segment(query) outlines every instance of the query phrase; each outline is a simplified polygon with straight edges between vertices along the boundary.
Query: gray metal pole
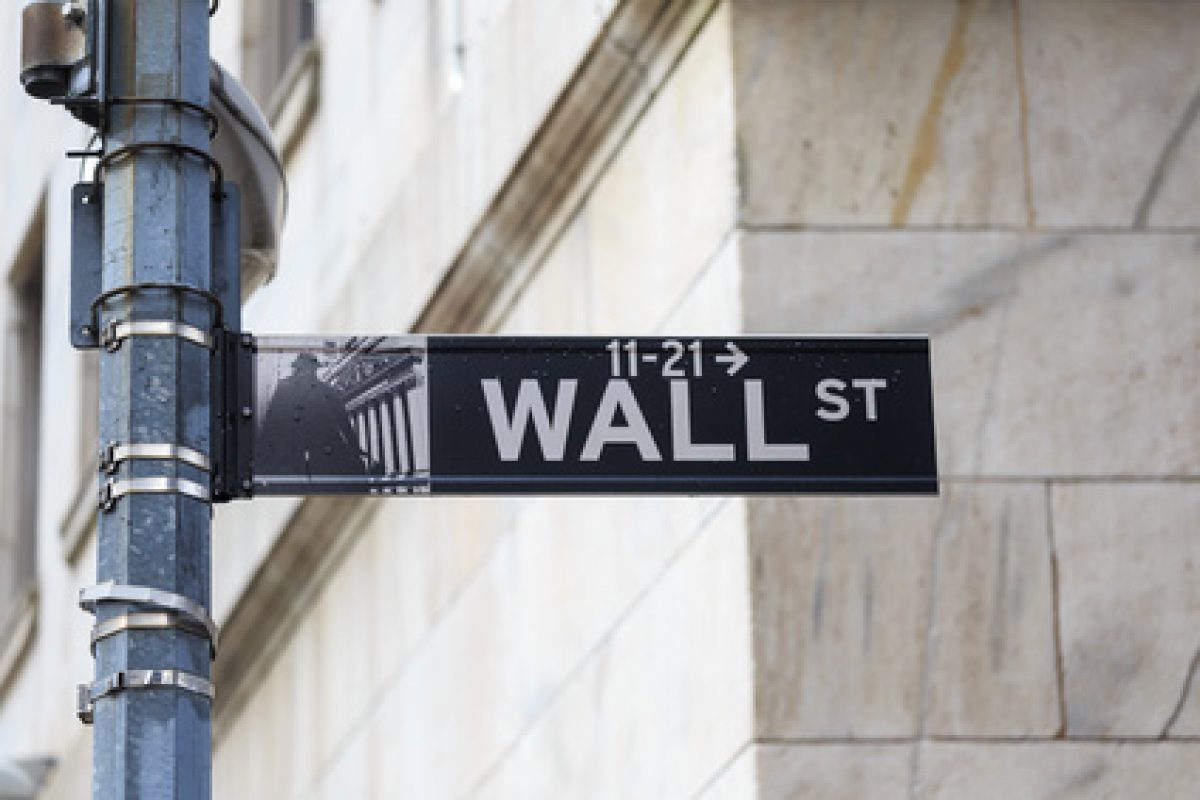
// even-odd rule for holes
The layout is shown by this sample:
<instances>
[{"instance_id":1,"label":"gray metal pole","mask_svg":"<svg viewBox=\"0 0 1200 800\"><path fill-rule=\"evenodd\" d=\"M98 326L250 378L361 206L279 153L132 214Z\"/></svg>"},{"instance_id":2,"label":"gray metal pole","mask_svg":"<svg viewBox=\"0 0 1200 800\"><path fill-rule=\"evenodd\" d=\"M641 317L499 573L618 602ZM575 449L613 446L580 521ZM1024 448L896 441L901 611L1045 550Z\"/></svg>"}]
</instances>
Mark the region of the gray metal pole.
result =
<instances>
[{"instance_id":1,"label":"gray metal pole","mask_svg":"<svg viewBox=\"0 0 1200 800\"><path fill-rule=\"evenodd\" d=\"M94 798L209 798L211 794L211 704L189 676L210 677L210 643L184 627L133 627L99 640L95 647L97 681L115 680L122 685L94 701ZM104 171L103 284L106 291L145 283L182 284L207 290L210 280L210 172L202 158L161 145L175 142L208 153L207 121L194 108L140 100L111 106L105 151L116 156ZM100 445L181 445L205 455L210 454L210 351L180 336L179 322L207 332L212 327L212 305L201 296L160 288L116 295L102 303L100 325L134 321L114 348L102 352L100 374ZM210 486L208 474L187 460L150 448L139 456L120 460L111 478L116 488L135 491L116 500L98 515L98 578L125 587L146 587L180 595L210 607L210 504L185 493L187 486ZM209 98L209 0L109 0L109 98L172 98L207 107ZM96 605L97 622L116 621L132 612L146 616L147 605L110 600Z\"/></svg>"}]
</instances>

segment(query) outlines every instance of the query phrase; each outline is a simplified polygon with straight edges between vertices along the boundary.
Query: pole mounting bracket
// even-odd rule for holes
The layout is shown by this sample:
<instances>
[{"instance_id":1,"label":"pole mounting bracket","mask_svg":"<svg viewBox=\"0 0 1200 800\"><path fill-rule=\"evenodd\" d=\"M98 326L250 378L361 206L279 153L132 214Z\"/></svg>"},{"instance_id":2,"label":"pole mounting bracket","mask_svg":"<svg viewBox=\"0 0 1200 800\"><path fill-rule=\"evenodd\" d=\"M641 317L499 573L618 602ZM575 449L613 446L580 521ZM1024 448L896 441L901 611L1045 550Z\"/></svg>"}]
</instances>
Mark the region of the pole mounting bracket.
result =
<instances>
[{"instance_id":1,"label":"pole mounting bracket","mask_svg":"<svg viewBox=\"0 0 1200 800\"><path fill-rule=\"evenodd\" d=\"M211 334L194 325L171 320L127 320L123 321L113 320L103 327L99 342L109 353L118 350L125 339L136 336L176 337L210 350L214 347Z\"/></svg>"},{"instance_id":2,"label":"pole mounting bracket","mask_svg":"<svg viewBox=\"0 0 1200 800\"><path fill-rule=\"evenodd\" d=\"M117 297L152 291L163 291L183 296L192 296L207 302L212 308L214 327L219 328L224 326L224 308L221 298L210 290L178 282L147 281L117 286L96 295L89 303L89 312L94 323L98 316L101 308L109 301Z\"/></svg>"},{"instance_id":3,"label":"pole mounting bracket","mask_svg":"<svg viewBox=\"0 0 1200 800\"><path fill-rule=\"evenodd\" d=\"M94 657L97 642L101 640L128 630L154 630L175 629L209 640L211 657L215 660L217 649L216 632L209 630L203 622L189 615L176 611L143 611L124 614L99 622L93 627L91 635L91 650Z\"/></svg>"},{"instance_id":4,"label":"pole mounting bracket","mask_svg":"<svg viewBox=\"0 0 1200 800\"><path fill-rule=\"evenodd\" d=\"M202 452L182 445L162 443L123 444L113 442L106 446L100 454L100 467L103 472L110 475L115 474L122 462L130 460L173 460L196 468L205 472L212 472L211 460Z\"/></svg>"},{"instance_id":5,"label":"pole mounting bracket","mask_svg":"<svg viewBox=\"0 0 1200 800\"><path fill-rule=\"evenodd\" d=\"M214 418L212 437L214 473L213 503L252 497L253 492L253 443L255 434L254 397L255 378L254 363L256 341L252 334L218 330L213 404Z\"/></svg>"},{"instance_id":6,"label":"pole mounting bracket","mask_svg":"<svg viewBox=\"0 0 1200 800\"><path fill-rule=\"evenodd\" d=\"M102 183L107 170L114 164L138 153L153 152L189 157L205 164L211 176L213 197L218 198L223 197L224 175L220 163L204 149L174 141L141 141L122 146L109 152L98 160L92 182ZM165 102L161 97L151 101L158 103Z\"/></svg>"},{"instance_id":7,"label":"pole mounting bracket","mask_svg":"<svg viewBox=\"0 0 1200 800\"><path fill-rule=\"evenodd\" d=\"M194 481L172 477L160 476L106 481L100 488L99 509L108 512L114 509L118 500L131 494L176 494L189 497L205 503L211 502L211 494L208 488Z\"/></svg>"},{"instance_id":8,"label":"pole mounting bracket","mask_svg":"<svg viewBox=\"0 0 1200 800\"><path fill-rule=\"evenodd\" d=\"M93 724L95 703L104 697L126 690L168 688L183 690L212 700L215 695L213 684L208 679L185 671L173 669L125 670L115 672L90 684L80 684L77 688L77 715L84 724Z\"/></svg>"},{"instance_id":9,"label":"pole mounting bracket","mask_svg":"<svg viewBox=\"0 0 1200 800\"><path fill-rule=\"evenodd\" d=\"M218 637L218 628L209 614L202 605L185 596L164 590L149 587L121 584L110 581L81 589L79 597L79 604L82 609L94 614L99 604L111 602L125 603L161 611L175 612L189 618L205 630L209 639L215 644Z\"/></svg>"}]
</instances>

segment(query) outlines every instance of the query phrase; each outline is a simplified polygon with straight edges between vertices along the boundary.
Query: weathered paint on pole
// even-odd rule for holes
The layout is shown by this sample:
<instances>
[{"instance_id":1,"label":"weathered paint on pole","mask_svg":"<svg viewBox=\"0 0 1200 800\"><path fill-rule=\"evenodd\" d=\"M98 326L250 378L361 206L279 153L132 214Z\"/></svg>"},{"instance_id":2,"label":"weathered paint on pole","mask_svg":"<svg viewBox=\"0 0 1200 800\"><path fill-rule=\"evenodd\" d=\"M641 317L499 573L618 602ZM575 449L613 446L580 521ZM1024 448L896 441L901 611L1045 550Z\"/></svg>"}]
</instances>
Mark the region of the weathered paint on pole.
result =
<instances>
[{"instance_id":1,"label":"weathered paint on pole","mask_svg":"<svg viewBox=\"0 0 1200 800\"><path fill-rule=\"evenodd\" d=\"M166 149L137 149L106 167L104 178L103 284L106 291L139 283L180 283L207 289L210 279L210 173L202 159ZM113 692L95 703L93 795L97 798L208 798L211 794L211 701L199 694L168 686ZM177 336L131 336L100 358L100 444L170 443L210 453L210 352ZM205 502L177 493L127 495L98 516L98 580L154 588L189 597L209 608L211 507ZM209 0L143 0L108 3L109 17L109 97L176 98L207 107L209 90ZM97 642L96 675L99 680L124 670L180 670L207 678L211 672L209 642L179 629L128 630ZM113 105L105 150L110 154L135 143L176 142L208 153L206 119L189 109L154 103ZM170 320L210 329L212 310L203 298L162 291L148 291L112 298L101 307L101 325L127 320ZM139 459L122 462L116 477L122 479L161 476L208 484L208 475L186 462L166 459ZM133 610L127 604L110 602L97 606L98 622Z\"/></svg>"}]
</instances>

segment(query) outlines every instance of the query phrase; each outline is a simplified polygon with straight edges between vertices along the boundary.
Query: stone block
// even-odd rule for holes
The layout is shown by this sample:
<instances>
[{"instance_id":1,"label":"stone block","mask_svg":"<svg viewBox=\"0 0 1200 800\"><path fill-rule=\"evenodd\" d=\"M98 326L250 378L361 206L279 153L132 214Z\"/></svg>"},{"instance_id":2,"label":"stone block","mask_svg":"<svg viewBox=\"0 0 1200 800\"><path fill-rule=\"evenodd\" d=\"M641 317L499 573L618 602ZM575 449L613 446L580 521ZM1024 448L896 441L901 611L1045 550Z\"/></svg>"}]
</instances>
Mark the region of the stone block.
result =
<instances>
[{"instance_id":1,"label":"stone block","mask_svg":"<svg viewBox=\"0 0 1200 800\"><path fill-rule=\"evenodd\" d=\"M687 547L637 599L620 621L588 656L541 717L537 717L496 763L474 796L482 798L536 797L635 798L689 797L703 789L751 738L750 640L743 502L730 499Z\"/></svg>"},{"instance_id":2,"label":"stone block","mask_svg":"<svg viewBox=\"0 0 1200 800\"><path fill-rule=\"evenodd\" d=\"M956 4L950 0L849 3L814 0L741 0L732 4L743 222L768 225L837 224L938 224L945 225L1024 224L1027 218L1011 3L1000 0Z\"/></svg>"},{"instance_id":3,"label":"stone block","mask_svg":"<svg viewBox=\"0 0 1200 800\"><path fill-rule=\"evenodd\" d=\"M389 790L378 783L378 770L374 768L372 742L368 736L359 736L350 741L346 747L337 753L328 765L311 795L322 800L347 800L354 798L361 800L380 800L392 796Z\"/></svg>"},{"instance_id":4,"label":"stone block","mask_svg":"<svg viewBox=\"0 0 1200 800\"><path fill-rule=\"evenodd\" d=\"M669 315L662 327L662 332L674 335L718 336L739 334L742 330L741 303L740 234L734 232L728 236L715 258L703 270Z\"/></svg>"},{"instance_id":5,"label":"stone block","mask_svg":"<svg viewBox=\"0 0 1200 800\"><path fill-rule=\"evenodd\" d=\"M1054 736L1060 728L1052 557L1048 529L1048 493L1043 485L986 485L956 484L943 487L946 509L938 533L933 621L928 681L929 703L925 732L934 736Z\"/></svg>"},{"instance_id":6,"label":"stone block","mask_svg":"<svg viewBox=\"0 0 1200 800\"><path fill-rule=\"evenodd\" d=\"M589 290L591 283L585 220L584 216L577 216L563 232L548 256L520 295L504 323L504 333L523 334L586 334L591 332Z\"/></svg>"},{"instance_id":7,"label":"stone block","mask_svg":"<svg viewBox=\"0 0 1200 800\"><path fill-rule=\"evenodd\" d=\"M1164 730L1168 736L1200 738L1200 678L1197 674L1200 670L1200 648L1189 666L1187 681L1181 691L1179 702L1164 726Z\"/></svg>"},{"instance_id":8,"label":"stone block","mask_svg":"<svg viewBox=\"0 0 1200 800\"><path fill-rule=\"evenodd\" d=\"M1060 726L1054 631L1053 578L1047 526L1046 490L1041 486L950 485L942 487L942 499L818 500L752 500L751 528L759 736L771 738L868 738L907 736L919 730L942 736L1053 736Z\"/></svg>"},{"instance_id":9,"label":"stone block","mask_svg":"<svg viewBox=\"0 0 1200 800\"><path fill-rule=\"evenodd\" d=\"M750 500L749 537L754 624L756 736L767 738L842 738L911 736L917 732L921 701L921 674L929 612L930 556L940 506L936 499L896 498L852 501L828 499L781 498Z\"/></svg>"},{"instance_id":10,"label":"stone block","mask_svg":"<svg viewBox=\"0 0 1200 800\"><path fill-rule=\"evenodd\" d=\"M315 720L308 714L313 704L298 696L293 659L285 655L267 673L241 712L249 724L234 727L213 743L213 797L231 797L294 796L294 792L303 785L304 777L311 767L305 769L305 760L296 757L301 750L316 756L315 740L322 734L319 729L310 725Z\"/></svg>"},{"instance_id":11,"label":"stone block","mask_svg":"<svg viewBox=\"0 0 1200 800\"><path fill-rule=\"evenodd\" d=\"M368 137L370 152L387 153L387 158L363 159L361 153L354 154L357 160L369 164L370 170L365 185L387 190L399 185L412 171L415 161L428 152L430 138L443 120L439 114L454 100L455 90L446 73L452 55L448 42L435 34L440 22L436 17L438 7L426 4L399 3L371 5L367 29L345 37L348 52L342 62L348 70L339 76L342 80L359 80L364 68L385 79L376 84L372 102L364 110L363 135ZM369 192L367 205L359 212L366 218L364 227L371 230L389 210L388 203L381 203L378 192Z\"/></svg>"},{"instance_id":12,"label":"stone block","mask_svg":"<svg viewBox=\"0 0 1200 800\"><path fill-rule=\"evenodd\" d=\"M69 169L62 161L63 150L83 148L91 132L80 123L68 122L61 109L44 102L33 101L25 92L13 89L0 98L0 117L5 120L5 133L0 138L0 149L5 155L0 161L0 170L5 176L0 191L0 206L5 212L0 218L0 263L9 269L19 255L35 222L45 194L47 181L54 171ZM18 58L20 25L14 23L9 26L12 48L4 50L14 61ZM60 197L53 202L62 202Z\"/></svg>"},{"instance_id":13,"label":"stone block","mask_svg":"<svg viewBox=\"0 0 1200 800\"><path fill-rule=\"evenodd\" d=\"M430 499L376 503L374 512L347 522L349 543L334 539L328 542L336 567L312 597L300 596L294 601L309 604L298 620L279 619L280 624L295 624L284 643L262 642L266 659L273 659L262 674L250 674L254 687L244 708L233 708L234 720L223 720L216 750L221 761L236 765L217 770L232 783L228 796L267 796L286 779L287 785L317 792L344 750L359 746L375 711L374 702L402 669L491 550L499 531L510 525L519 501L479 498L447 503ZM239 766L233 753L249 749L260 753L253 766ZM319 572L326 566L317 559L305 567ZM267 745L249 745L266 734Z\"/></svg>"},{"instance_id":14,"label":"stone block","mask_svg":"<svg viewBox=\"0 0 1200 800\"><path fill-rule=\"evenodd\" d=\"M373 634L381 627L379 617L384 617L383 625L387 625L389 606L388 590L378 591L378 584L372 580L372 554L361 537L345 555L338 568L329 575L306 619L311 626L308 633L315 645L315 672L318 683L317 694L321 724L321 761L327 761L354 732L369 709L378 678L373 672L378 662L376 655L379 639ZM402 637L406 631L397 631Z\"/></svg>"},{"instance_id":15,"label":"stone block","mask_svg":"<svg viewBox=\"0 0 1200 800\"><path fill-rule=\"evenodd\" d=\"M269 285L249 298L243 307L243 328L264 333L298 333L315 327L322 313L334 276L330 273L344 274L343 259L338 257L336 267L328 258L336 254L342 231L327 227L325 222L327 198L323 190L321 155L316 138L325 133L326 121L318 114L289 161L288 170L288 205L286 223L280 240L277 274Z\"/></svg>"},{"instance_id":16,"label":"stone block","mask_svg":"<svg viewBox=\"0 0 1200 800\"><path fill-rule=\"evenodd\" d=\"M1130 798L1191 798L1200 779L1200 743L1163 743L1125 744L1092 742L1035 742L995 744L939 743L923 745L915 800L1015 800L1126 800Z\"/></svg>"},{"instance_id":17,"label":"stone block","mask_svg":"<svg viewBox=\"0 0 1200 800\"><path fill-rule=\"evenodd\" d=\"M1019 6L1028 100L1029 156L1036 221L1039 226L1196 226L1200 219L1200 140L1193 132L1200 107L1200 48L1196 48L1196 31L1200 24L1200 5L1166 0L1093 0L1086 3L1032 2Z\"/></svg>"},{"instance_id":18,"label":"stone block","mask_svg":"<svg viewBox=\"0 0 1200 800\"><path fill-rule=\"evenodd\" d=\"M704 789L696 796L696 800L756 800L760 797L757 773L758 747L747 743L731 762L724 766Z\"/></svg>"},{"instance_id":19,"label":"stone block","mask_svg":"<svg viewBox=\"0 0 1200 800\"><path fill-rule=\"evenodd\" d=\"M484 127L473 132L485 152L495 151L489 159L507 168L513 155L525 147L556 101L590 47L597 39L608 12L585 3L546 4L537 0L507 0L507 7L498 15L494 3L478 4L496 17L487 36L491 40L480 52L480 62L472 63L472 53L466 55L465 75L467 81L495 82L483 96L488 106Z\"/></svg>"},{"instance_id":20,"label":"stone block","mask_svg":"<svg viewBox=\"0 0 1200 800\"><path fill-rule=\"evenodd\" d=\"M70 295L70 237L57 232L70 230L71 210L71 188L78 177L78 172L61 161L46 185L43 205L45 214L42 262L42 318L50 327L43 331L41 345L41 398L54 398L53 412L42 411L43 419L53 419L53 424L44 424L39 428L40 454L39 505L42 531L56 527L70 514L79 486L94 481L95 441L83 441L80 434L89 427L83 420L96 417L96 409L87 404L88 393L83 392L83 354L71 348L66 336L55 335L65 329ZM16 374L10 360L8 380L27 380L27 376Z\"/></svg>"},{"instance_id":21,"label":"stone block","mask_svg":"<svg viewBox=\"0 0 1200 800\"><path fill-rule=\"evenodd\" d=\"M1194 114L1200 114L1200 95L1195 95L1179 124L1171 133L1158 162L1163 165L1162 180L1156 184L1156 191L1144 193L1146 224L1154 228L1196 228L1200 203L1200 124L1196 124Z\"/></svg>"},{"instance_id":22,"label":"stone block","mask_svg":"<svg viewBox=\"0 0 1200 800\"><path fill-rule=\"evenodd\" d=\"M748 332L875 333L929 333L932 341L939 466L943 475L1057 476L1197 475L1200 469L1200 311L1200 237L1180 234L1086 234L1055 236L997 233L757 233L743 236L744 316ZM803 287L803 291L779 291L782 286Z\"/></svg>"},{"instance_id":23,"label":"stone block","mask_svg":"<svg viewBox=\"0 0 1200 800\"><path fill-rule=\"evenodd\" d=\"M626 334L648 333L658 328L701 271L716 255L721 243L734 224L736 190L733 121L733 104L727 10L724 6L712 16L593 191L584 210L594 294L592 317L597 330Z\"/></svg>"},{"instance_id":24,"label":"stone block","mask_svg":"<svg viewBox=\"0 0 1200 800\"><path fill-rule=\"evenodd\" d=\"M758 746L759 798L766 800L905 800L909 797L910 760L912 748L908 745L835 744L793 745L774 744Z\"/></svg>"},{"instance_id":25,"label":"stone block","mask_svg":"<svg viewBox=\"0 0 1200 800\"><path fill-rule=\"evenodd\" d=\"M325 721L327 705L338 702L337 694L328 691L329 682L337 676L323 674L322 642L316 637L317 623L311 615L300 622L265 682L279 682L275 690L291 703L287 732L283 735L288 743L290 765L288 783L299 789L311 789L314 781L339 742L328 736ZM246 735L252 740L256 734L255 717L252 711L244 716Z\"/></svg>"},{"instance_id":26,"label":"stone block","mask_svg":"<svg viewBox=\"0 0 1200 800\"><path fill-rule=\"evenodd\" d=\"M410 656L493 552L524 505L524 500L516 498L459 498L452 500L419 499L407 500L385 500L355 550L363 551L355 580L365 580L370 586L368 641L364 644L372 665L372 675L378 687L395 678Z\"/></svg>"},{"instance_id":27,"label":"stone block","mask_svg":"<svg viewBox=\"0 0 1200 800\"><path fill-rule=\"evenodd\" d=\"M92 789L92 729L88 727L76 732L74 736L62 743L64 749L58 753L58 762L48 776L46 785L39 796L39 800L76 800L90 796Z\"/></svg>"},{"instance_id":28,"label":"stone block","mask_svg":"<svg viewBox=\"0 0 1200 800\"><path fill-rule=\"evenodd\" d=\"M1200 486L1192 483L1169 484L1108 484L1055 486L1053 496L1053 521L1060 576L1061 629L1065 672L1067 734L1085 736L1156 736L1164 734L1186 701L1186 689L1200 643L1200 513Z\"/></svg>"},{"instance_id":29,"label":"stone block","mask_svg":"<svg viewBox=\"0 0 1200 800\"><path fill-rule=\"evenodd\" d=\"M225 534L213 537L212 548L213 567L212 608L214 619L221 623L228 619L282 530L286 529L289 520L295 513L301 501L297 498L268 498L255 498L254 503L232 503L214 506L213 528Z\"/></svg>"},{"instance_id":30,"label":"stone block","mask_svg":"<svg viewBox=\"0 0 1200 800\"><path fill-rule=\"evenodd\" d=\"M443 287L442 280L529 149L533 138L600 32L608 10L588 4L568 3L546 8L530 0L461 8L462 64L456 69L449 13L430 5L432 20L413 20L416 11L369 6L355 16L388 26L396 40L379 37L377 28L339 44L339 53L372 75L399 75L394 86L359 80L363 90L386 96L387 102L353 110L353 117L333 117L339 125L359 129L373 149L395 154L377 169L373 159L353 157L360 151L349 149L353 170L338 163L339 148L327 148L307 176L318 180L324 213L317 227L330 228L320 249L320 282L327 329L343 330L378 319L393 330L407 328L420 316L428 300ZM510 212L523 215L529 203L509 203ZM305 242L312 238L311 229L304 229ZM399 67L392 57L404 54Z\"/></svg>"},{"instance_id":31,"label":"stone block","mask_svg":"<svg viewBox=\"0 0 1200 800\"><path fill-rule=\"evenodd\" d=\"M589 499L529 501L521 505L515 518L496 522L511 529L409 652L391 672L372 679L371 705L360 712L357 723L332 751L325 742L313 764L365 737L371 740L380 783L391 795L424 797L461 796L508 759L515 742L543 716L603 640L621 626L627 614L712 513L718 501ZM381 614L388 606L384 599L375 600ZM333 714L326 704L317 713Z\"/></svg>"}]
</instances>

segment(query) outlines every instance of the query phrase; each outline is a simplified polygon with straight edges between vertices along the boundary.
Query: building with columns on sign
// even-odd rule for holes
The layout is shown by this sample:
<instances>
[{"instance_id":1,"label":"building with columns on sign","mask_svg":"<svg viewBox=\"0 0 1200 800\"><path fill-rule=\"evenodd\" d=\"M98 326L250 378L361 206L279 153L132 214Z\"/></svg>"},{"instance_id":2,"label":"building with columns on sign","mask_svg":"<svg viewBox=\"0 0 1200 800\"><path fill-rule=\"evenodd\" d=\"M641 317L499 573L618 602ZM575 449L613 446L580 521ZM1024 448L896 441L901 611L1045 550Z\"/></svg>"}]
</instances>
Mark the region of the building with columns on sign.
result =
<instances>
[{"instance_id":1,"label":"building with columns on sign","mask_svg":"<svg viewBox=\"0 0 1200 800\"><path fill-rule=\"evenodd\" d=\"M371 360L370 355L388 344L385 336L357 337L350 342L351 349L332 364L321 378L336 389L343 401L371 473L384 477L429 478L428 444L425 440L429 424L423 410L426 402L420 396L425 390L422 359L416 352Z\"/></svg>"},{"instance_id":2,"label":"building with columns on sign","mask_svg":"<svg viewBox=\"0 0 1200 800\"><path fill-rule=\"evenodd\" d=\"M927 333L931 336L941 494L935 498L263 498L217 507L214 520L213 609L222 631L213 722L215 798L777 798L955 800L1195 796L1200 774L1200 206L1200 3L1187 0L338 0L222 0L212 25L213 56L245 82L269 114L287 168L291 197L277 275L244 304L245 327L255 333L329 335L481 332L597 335ZM94 357L68 347L69 196L88 132L57 109L27 99L16 79L19 28L10 7L0 28L0 229L0 398L0 765L53 761L37 798L89 797L92 731L74 719L74 684L92 678L88 616L74 600L95 579L96 399Z\"/></svg>"}]
</instances>

